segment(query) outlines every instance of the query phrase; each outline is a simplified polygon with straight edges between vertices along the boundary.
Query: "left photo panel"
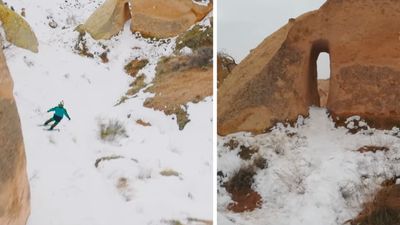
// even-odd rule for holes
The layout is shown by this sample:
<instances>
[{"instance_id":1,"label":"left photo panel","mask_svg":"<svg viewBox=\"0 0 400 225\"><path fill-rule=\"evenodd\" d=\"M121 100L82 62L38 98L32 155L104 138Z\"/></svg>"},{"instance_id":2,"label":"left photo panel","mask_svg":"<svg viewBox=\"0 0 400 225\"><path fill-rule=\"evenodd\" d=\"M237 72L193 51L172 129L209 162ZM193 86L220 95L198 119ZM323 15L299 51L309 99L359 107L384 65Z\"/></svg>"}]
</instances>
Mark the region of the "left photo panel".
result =
<instances>
[{"instance_id":1,"label":"left photo panel","mask_svg":"<svg viewBox=\"0 0 400 225\"><path fill-rule=\"evenodd\" d=\"M0 0L0 221L0 225L130 225L134 224L171 225L212 225L213 219L213 0Z\"/></svg>"}]
</instances>

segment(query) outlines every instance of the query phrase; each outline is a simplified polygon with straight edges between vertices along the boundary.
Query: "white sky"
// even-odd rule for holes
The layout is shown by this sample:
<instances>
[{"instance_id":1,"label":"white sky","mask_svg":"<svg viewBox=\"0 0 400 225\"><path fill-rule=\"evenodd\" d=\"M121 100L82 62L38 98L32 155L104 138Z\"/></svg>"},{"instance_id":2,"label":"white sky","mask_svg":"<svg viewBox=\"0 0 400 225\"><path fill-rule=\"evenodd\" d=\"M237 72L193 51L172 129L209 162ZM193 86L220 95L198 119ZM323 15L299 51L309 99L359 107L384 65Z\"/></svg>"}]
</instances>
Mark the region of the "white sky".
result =
<instances>
[{"instance_id":1,"label":"white sky","mask_svg":"<svg viewBox=\"0 0 400 225\"><path fill-rule=\"evenodd\" d=\"M226 52L232 56L239 62L248 54L250 50L256 47L261 41L287 23L289 18L294 18L306 12L317 9L326 1L324 0L237 0L218 0L218 50ZM325 78L329 77L329 58L327 54L321 54L318 60L318 64L319 78Z\"/></svg>"}]
</instances>

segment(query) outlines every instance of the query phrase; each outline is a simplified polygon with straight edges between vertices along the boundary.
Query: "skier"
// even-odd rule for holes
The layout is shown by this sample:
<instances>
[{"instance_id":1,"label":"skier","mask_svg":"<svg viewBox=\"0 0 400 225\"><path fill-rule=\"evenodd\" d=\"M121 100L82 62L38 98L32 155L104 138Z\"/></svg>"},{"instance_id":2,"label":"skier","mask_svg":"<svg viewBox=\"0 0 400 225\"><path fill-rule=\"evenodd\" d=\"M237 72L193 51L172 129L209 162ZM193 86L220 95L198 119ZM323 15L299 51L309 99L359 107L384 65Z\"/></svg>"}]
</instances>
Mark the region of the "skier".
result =
<instances>
[{"instance_id":1,"label":"skier","mask_svg":"<svg viewBox=\"0 0 400 225\"><path fill-rule=\"evenodd\" d=\"M64 107L64 103L65 102L61 101L58 106L57 106L53 108L48 110L47 112L55 111L53 117L48 120L44 123L44 126L48 125L50 122L54 121L54 122L51 126L49 130L53 130L55 126L59 125L58 124L62 119L64 115L70 120L72 120L71 119L66 110Z\"/></svg>"}]
</instances>

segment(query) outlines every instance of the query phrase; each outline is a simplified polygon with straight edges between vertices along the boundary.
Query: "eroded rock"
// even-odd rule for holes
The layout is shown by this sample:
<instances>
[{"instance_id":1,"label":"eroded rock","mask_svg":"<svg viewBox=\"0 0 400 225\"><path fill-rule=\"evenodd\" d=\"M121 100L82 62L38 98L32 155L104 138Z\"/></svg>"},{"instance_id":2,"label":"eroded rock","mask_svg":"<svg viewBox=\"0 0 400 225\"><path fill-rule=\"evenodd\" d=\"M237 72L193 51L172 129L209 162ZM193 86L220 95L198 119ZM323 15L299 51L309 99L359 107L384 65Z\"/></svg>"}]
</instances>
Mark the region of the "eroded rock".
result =
<instances>
[{"instance_id":1,"label":"eroded rock","mask_svg":"<svg viewBox=\"0 0 400 225\"><path fill-rule=\"evenodd\" d=\"M26 169L26 161L22 133L17 109L13 95L13 83L2 51L0 47L0 134L0 218L0 224L11 225L25 225L30 212L30 193Z\"/></svg>"},{"instance_id":2,"label":"eroded rock","mask_svg":"<svg viewBox=\"0 0 400 225\"><path fill-rule=\"evenodd\" d=\"M131 0L131 13L132 17L131 30L134 32L140 32L142 35L159 38L163 38L172 37L182 33L188 29L197 22L203 19L212 9L212 5L211 3L207 6L202 6L195 3L191 0Z\"/></svg>"},{"instance_id":3,"label":"eroded rock","mask_svg":"<svg viewBox=\"0 0 400 225\"><path fill-rule=\"evenodd\" d=\"M400 54L400 37L398 29L400 25L400 1L353 0L349 1L329 0L318 10L313 11L291 20L287 24L267 38L242 61L232 72L219 89L218 100L218 133L224 135L240 131L248 131L256 133L261 133L272 127L278 122L295 122L299 115L307 116L310 105L320 106L320 98L318 90L316 63L319 53L326 52L330 53L331 67L331 76L327 101L327 107L335 119L346 118L353 115L358 115L367 120L370 126L378 128L389 128L400 123L400 66L399 62Z\"/></svg>"}]
</instances>

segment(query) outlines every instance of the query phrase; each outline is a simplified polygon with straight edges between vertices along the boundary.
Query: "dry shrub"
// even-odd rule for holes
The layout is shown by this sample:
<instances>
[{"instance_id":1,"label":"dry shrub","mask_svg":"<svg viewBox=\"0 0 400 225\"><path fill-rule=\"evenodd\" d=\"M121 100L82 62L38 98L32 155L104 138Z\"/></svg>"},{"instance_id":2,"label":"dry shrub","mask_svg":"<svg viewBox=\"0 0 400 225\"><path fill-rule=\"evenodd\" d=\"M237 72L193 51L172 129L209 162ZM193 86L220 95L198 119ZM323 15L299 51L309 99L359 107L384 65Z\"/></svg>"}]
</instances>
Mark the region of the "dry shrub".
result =
<instances>
[{"instance_id":1,"label":"dry shrub","mask_svg":"<svg viewBox=\"0 0 400 225\"><path fill-rule=\"evenodd\" d=\"M143 88L146 86L145 80L146 76L143 74L142 74L136 78L135 81L130 84L130 88L125 95L132 96L136 94Z\"/></svg>"},{"instance_id":2,"label":"dry shrub","mask_svg":"<svg viewBox=\"0 0 400 225\"><path fill-rule=\"evenodd\" d=\"M238 141L234 139L230 139L228 142L224 143L224 145L222 146L229 148L229 150L233 150L237 148L239 146L239 142Z\"/></svg>"},{"instance_id":3,"label":"dry shrub","mask_svg":"<svg viewBox=\"0 0 400 225\"><path fill-rule=\"evenodd\" d=\"M174 176L179 177L179 173L176 171L172 169L166 169L162 171L159 173L163 176L168 176L166 177Z\"/></svg>"},{"instance_id":4,"label":"dry shrub","mask_svg":"<svg viewBox=\"0 0 400 225\"><path fill-rule=\"evenodd\" d=\"M176 41L176 50L180 51L179 50L185 47L188 47L194 50L198 49L205 46L211 46L212 48L213 42L213 28L208 26L209 27L205 27L200 25L195 25L194 27L186 32L179 36L178 37Z\"/></svg>"},{"instance_id":5,"label":"dry shrub","mask_svg":"<svg viewBox=\"0 0 400 225\"><path fill-rule=\"evenodd\" d=\"M255 146L251 146L247 147L243 145L241 145L240 148L240 150L238 154L239 155L241 159L246 160L250 160L253 155L259 151L259 147Z\"/></svg>"},{"instance_id":6,"label":"dry shrub","mask_svg":"<svg viewBox=\"0 0 400 225\"><path fill-rule=\"evenodd\" d=\"M361 153L370 152L376 153L378 151L383 151L385 152L389 150L389 148L385 146L381 146L367 145L369 146L364 146L358 149L357 151Z\"/></svg>"},{"instance_id":7,"label":"dry shrub","mask_svg":"<svg viewBox=\"0 0 400 225\"><path fill-rule=\"evenodd\" d=\"M254 159L253 164L253 165L260 169L264 169L268 168L268 163L266 159L261 156L258 156Z\"/></svg>"},{"instance_id":8,"label":"dry shrub","mask_svg":"<svg viewBox=\"0 0 400 225\"><path fill-rule=\"evenodd\" d=\"M400 185L393 185L385 187L378 191L373 200L364 204L364 208L362 212L355 219L348 221L352 225L400 225Z\"/></svg>"},{"instance_id":9,"label":"dry shrub","mask_svg":"<svg viewBox=\"0 0 400 225\"><path fill-rule=\"evenodd\" d=\"M94 58L94 54L90 52L89 48L88 48L86 39L85 38L85 33L80 33L74 47L75 50L79 55L91 58Z\"/></svg>"},{"instance_id":10,"label":"dry shrub","mask_svg":"<svg viewBox=\"0 0 400 225\"><path fill-rule=\"evenodd\" d=\"M236 63L234 59L229 55L225 53L221 52L220 51L217 55L217 79L218 87L220 87L225 79L227 78L237 64Z\"/></svg>"},{"instance_id":11,"label":"dry shrub","mask_svg":"<svg viewBox=\"0 0 400 225\"><path fill-rule=\"evenodd\" d=\"M110 120L106 123L102 123L98 126L100 126L100 138L105 141L110 141L110 142L114 141L119 137L128 137L124 124L117 120Z\"/></svg>"},{"instance_id":12,"label":"dry shrub","mask_svg":"<svg viewBox=\"0 0 400 225\"><path fill-rule=\"evenodd\" d=\"M113 155L111 156L109 156L98 158L95 163L95 167L98 168L99 164L104 161L108 161L113 160L125 158L123 156Z\"/></svg>"},{"instance_id":13,"label":"dry shrub","mask_svg":"<svg viewBox=\"0 0 400 225\"><path fill-rule=\"evenodd\" d=\"M262 199L260 195L252 189L252 185L254 182L254 178L253 178L256 173L254 167L244 167L239 170L231 179L224 184L225 189L231 194L233 202L228 205L228 209L234 212L238 213L248 211L252 211L256 209L256 208L260 208L262 203Z\"/></svg>"},{"instance_id":14,"label":"dry shrub","mask_svg":"<svg viewBox=\"0 0 400 225\"><path fill-rule=\"evenodd\" d=\"M172 72L189 70L196 68L202 68L212 66L213 51L213 47L202 47L197 50L193 52L193 54L188 55L184 55L165 57L161 58L157 65L156 70L158 76L164 74Z\"/></svg>"}]
</instances>

